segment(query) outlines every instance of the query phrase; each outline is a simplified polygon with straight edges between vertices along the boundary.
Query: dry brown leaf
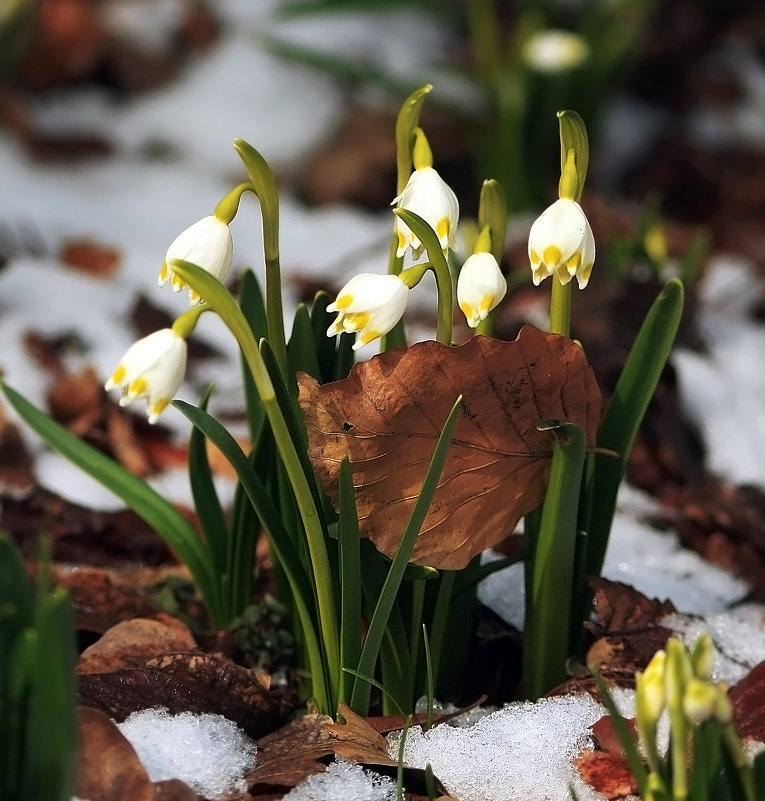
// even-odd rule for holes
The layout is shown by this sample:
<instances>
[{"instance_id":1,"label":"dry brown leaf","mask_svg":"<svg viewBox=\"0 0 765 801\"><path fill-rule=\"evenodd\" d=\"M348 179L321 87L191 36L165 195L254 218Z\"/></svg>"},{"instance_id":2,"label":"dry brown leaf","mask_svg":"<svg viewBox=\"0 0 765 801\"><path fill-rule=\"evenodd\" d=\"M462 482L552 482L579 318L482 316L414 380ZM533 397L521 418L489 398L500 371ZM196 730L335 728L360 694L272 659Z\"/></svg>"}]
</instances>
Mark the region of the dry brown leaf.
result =
<instances>
[{"instance_id":1,"label":"dry brown leaf","mask_svg":"<svg viewBox=\"0 0 765 801\"><path fill-rule=\"evenodd\" d=\"M338 710L344 721L338 724L326 715L309 714L292 721L258 742L258 766L247 778L249 792L258 798L271 796L276 790L281 792L298 784L309 776L326 770L325 762L334 755L369 768L384 775L395 776L397 762L389 757L385 739L364 719L356 714L346 704L340 704ZM413 768L404 768L404 783L407 790L425 793L424 770ZM445 793L443 786L436 777L436 785L439 791Z\"/></svg>"},{"instance_id":2,"label":"dry brown leaf","mask_svg":"<svg viewBox=\"0 0 765 801\"><path fill-rule=\"evenodd\" d=\"M0 527L11 532L26 558L34 559L38 549L40 531L48 531L52 540L54 560L79 564L134 566L139 563L147 566L178 563L160 536L131 510L107 511L95 511L78 505L36 486L30 493L19 499L7 494L0 495Z\"/></svg>"},{"instance_id":3,"label":"dry brown leaf","mask_svg":"<svg viewBox=\"0 0 765 801\"><path fill-rule=\"evenodd\" d=\"M97 278L107 278L113 275L120 264L121 254L118 249L87 239L75 239L63 242L59 254L59 259L68 266Z\"/></svg>"},{"instance_id":4,"label":"dry brown leaf","mask_svg":"<svg viewBox=\"0 0 765 801\"><path fill-rule=\"evenodd\" d=\"M79 566L75 572L69 569L58 569L54 564L53 571L56 584L67 589L75 615L75 626L78 631L93 633L100 635L118 623L135 618L154 618L161 615L161 607L129 582L136 579L134 572L120 582L113 579L120 574L101 568L85 567ZM156 569L143 568L142 573L151 572L155 585L163 573Z\"/></svg>"},{"instance_id":5,"label":"dry brown leaf","mask_svg":"<svg viewBox=\"0 0 765 801\"><path fill-rule=\"evenodd\" d=\"M276 704L254 673L236 664L222 655L193 652L166 653L145 661L139 666L123 668L103 673L92 673L79 676L79 692L81 701L106 712L120 722L136 710L156 706L165 706L172 715L183 712L219 714L233 721L250 736L255 738L270 730L277 716Z\"/></svg>"},{"instance_id":6,"label":"dry brown leaf","mask_svg":"<svg viewBox=\"0 0 765 801\"><path fill-rule=\"evenodd\" d=\"M638 788L624 757L607 752L587 750L582 752L575 758L574 763L582 779L597 791L601 793L610 801L618 801L637 794Z\"/></svg>"},{"instance_id":7,"label":"dry brown leaf","mask_svg":"<svg viewBox=\"0 0 765 801\"><path fill-rule=\"evenodd\" d=\"M325 715L309 714L295 720L258 742L258 767L248 776L249 792L272 787L293 787L312 774L326 770L326 766L317 760L334 754L355 762L370 762L395 766L396 762L389 758L385 741L363 718L355 714L346 705L340 704L339 711L346 723L335 723L331 717Z\"/></svg>"},{"instance_id":8,"label":"dry brown leaf","mask_svg":"<svg viewBox=\"0 0 765 801\"><path fill-rule=\"evenodd\" d=\"M403 350L389 351L354 367L347 379L320 386L308 375L299 376L300 402L306 417L310 457L329 495L337 502L340 462L347 455L351 459L361 531L389 556L394 554L419 492L439 434L458 395L464 398L440 482L412 555L412 561L445 569L461 569L477 554L503 539L523 516L537 507L543 498L552 452L552 434L536 430L539 422L551 418L580 425L590 446L594 443L601 412L601 393L581 348L572 340L525 326L514 343L479 336L454 349L429 340Z\"/></svg>"},{"instance_id":9,"label":"dry brown leaf","mask_svg":"<svg viewBox=\"0 0 765 801\"><path fill-rule=\"evenodd\" d=\"M670 630L660 625L662 619L676 610L671 602L648 598L631 586L599 577L589 579L590 586L595 590L594 604L595 608L594 622L588 621L585 625L597 638L587 652L586 663L596 665L606 680L621 687L634 687L636 670L644 670L656 651L665 647L667 640L672 634ZM578 688L592 691L594 684L591 677L575 683ZM570 691L574 687L568 682L563 686Z\"/></svg>"},{"instance_id":10,"label":"dry brown leaf","mask_svg":"<svg viewBox=\"0 0 765 801\"><path fill-rule=\"evenodd\" d=\"M106 631L100 639L83 651L78 666L78 672L82 675L113 672L128 667L143 666L147 660L172 651L197 651L197 645L188 628L178 620L166 616L165 622L157 620L137 618L121 622Z\"/></svg>"},{"instance_id":11,"label":"dry brown leaf","mask_svg":"<svg viewBox=\"0 0 765 801\"><path fill-rule=\"evenodd\" d=\"M622 633L628 631L634 631L657 625L661 619L677 611L671 602L667 600L650 599L629 585L599 577L590 577L588 584L594 592L594 625L587 624L595 633Z\"/></svg>"},{"instance_id":12,"label":"dry brown leaf","mask_svg":"<svg viewBox=\"0 0 765 801\"><path fill-rule=\"evenodd\" d=\"M583 750L575 759L574 763L583 780L608 799L616 801L638 792L637 783L632 774L610 717L606 715L601 718L590 727L596 742L596 750ZM626 719L626 723L633 741L637 743L637 729L634 719Z\"/></svg>"},{"instance_id":13,"label":"dry brown leaf","mask_svg":"<svg viewBox=\"0 0 765 801\"><path fill-rule=\"evenodd\" d=\"M737 732L743 737L765 743L765 661L757 665L730 690L730 697L733 707L733 716Z\"/></svg>"},{"instance_id":14,"label":"dry brown leaf","mask_svg":"<svg viewBox=\"0 0 765 801\"><path fill-rule=\"evenodd\" d=\"M87 707L79 707L78 712L79 740L80 744L78 760L77 780L75 796L94 801L153 801L155 797L154 788L133 747L110 719L100 711Z\"/></svg>"},{"instance_id":15,"label":"dry brown leaf","mask_svg":"<svg viewBox=\"0 0 765 801\"><path fill-rule=\"evenodd\" d=\"M58 378L48 394L48 404L53 418L64 425L74 434L81 437L88 433L101 418L104 392L101 379L97 376L93 367L88 367L76 373L65 373Z\"/></svg>"}]
</instances>

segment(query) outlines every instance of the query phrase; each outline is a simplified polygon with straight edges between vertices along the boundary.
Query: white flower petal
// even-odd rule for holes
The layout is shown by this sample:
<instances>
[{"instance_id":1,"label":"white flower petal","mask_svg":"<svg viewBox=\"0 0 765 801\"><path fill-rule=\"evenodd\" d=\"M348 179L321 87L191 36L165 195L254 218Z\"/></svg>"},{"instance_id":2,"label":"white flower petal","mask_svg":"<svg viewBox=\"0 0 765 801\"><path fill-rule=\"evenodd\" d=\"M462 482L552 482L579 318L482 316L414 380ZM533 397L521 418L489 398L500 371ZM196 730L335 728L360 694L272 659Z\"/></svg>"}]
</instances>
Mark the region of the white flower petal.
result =
<instances>
[{"instance_id":1,"label":"white flower petal","mask_svg":"<svg viewBox=\"0 0 765 801\"><path fill-rule=\"evenodd\" d=\"M402 193L394 200L392 205L412 211L424 219L437 234L442 248L454 249L456 241L456 233L459 216L459 204L455 194L432 166L414 171ZM422 246L419 240L403 221L397 218L396 229L398 236L397 256L402 256L409 245L418 254Z\"/></svg>"},{"instance_id":2,"label":"white flower petal","mask_svg":"<svg viewBox=\"0 0 765 801\"><path fill-rule=\"evenodd\" d=\"M531 227L528 244L528 253L531 264L534 284L538 285L545 277L556 274L562 284L568 283L575 274L581 288L585 287L595 259L595 246L591 228L582 208L577 202L567 199L559 199L540 215Z\"/></svg>"},{"instance_id":3,"label":"white flower petal","mask_svg":"<svg viewBox=\"0 0 765 801\"><path fill-rule=\"evenodd\" d=\"M160 286L171 280L174 291L179 291L183 286L183 282L173 275L171 263L174 259L187 261L197 265L208 272L221 282L225 280L232 263L233 251L233 241L229 225L213 216L209 216L200 220L181 233L168 248L163 267L158 280ZM199 297L190 291L192 305L199 301Z\"/></svg>"},{"instance_id":4,"label":"white flower petal","mask_svg":"<svg viewBox=\"0 0 765 801\"><path fill-rule=\"evenodd\" d=\"M134 343L123 356L115 372L105 385L107 390L118 386L123 390L119 405L125 405L135 399L146 398L149 421L154 422L165 405L174 397L184 378L187 353L187 342L171 329L167 328L156 332Z\"/></svg>"},{"instance_id":5,"label":"white flower petal","mask_svg":"<svg viewBox=\"0 0 765 801\"><path fill-rule=\"evenodd\" d=\"M337 312L338 316L327 331L327 336L334 336L340 333L356 333L355 349L389 332L401 318L405 310L408 299L409 289L398 276L365 273L353 277L338 294L336 301L327 307L328 311Z\"/></svg>"}]
</instances>

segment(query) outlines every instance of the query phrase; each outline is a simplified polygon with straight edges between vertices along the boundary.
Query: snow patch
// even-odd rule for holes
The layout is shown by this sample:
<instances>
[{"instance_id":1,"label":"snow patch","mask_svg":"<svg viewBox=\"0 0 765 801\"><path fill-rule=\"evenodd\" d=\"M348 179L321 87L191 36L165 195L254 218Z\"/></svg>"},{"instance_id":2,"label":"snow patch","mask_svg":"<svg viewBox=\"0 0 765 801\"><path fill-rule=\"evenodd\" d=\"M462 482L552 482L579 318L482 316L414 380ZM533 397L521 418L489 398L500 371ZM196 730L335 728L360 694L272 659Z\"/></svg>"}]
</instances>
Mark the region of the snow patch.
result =
<instances>
[{"instance_id":1,"label":"snow patch","mask_svg":"<svg viewBox=\"0 0 765 801\"><path fill-rule=\"evenodd\" d=\"M165 708L152 708L133 713L118 727L134 748L153 782L174 778L182 780L198 793L212 799L220 798L233 791L246 792L246 784L241 778L254 768L256 763L256 744L233 723L220 715L183 713L171 716Z\"/></svg>"}]
</instances>

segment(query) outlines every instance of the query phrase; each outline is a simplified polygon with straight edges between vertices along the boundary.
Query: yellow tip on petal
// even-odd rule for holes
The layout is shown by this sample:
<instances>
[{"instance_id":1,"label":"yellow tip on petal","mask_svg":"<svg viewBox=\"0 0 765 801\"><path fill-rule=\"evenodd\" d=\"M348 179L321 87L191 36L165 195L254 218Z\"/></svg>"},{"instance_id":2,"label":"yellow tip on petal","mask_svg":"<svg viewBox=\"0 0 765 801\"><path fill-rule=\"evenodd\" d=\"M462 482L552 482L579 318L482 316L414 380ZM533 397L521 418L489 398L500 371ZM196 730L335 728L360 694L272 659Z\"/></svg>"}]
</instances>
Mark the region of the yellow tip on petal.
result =
<instances>
[{"instance_id":1,"label":"yellow tip on petal","mask_svg":"<svg viewBox=\"0 0 765 801\"><path fill-rule=\"evenodd\" d=\"M538 265L541 260L539 256L536 251L532 249L529 254L531 263L534 266Z\"/></svg>"},{"instance_id":2,"label":"yellow tip on petal","mask_svg":"<svg viewBox=\"0 0 765 801\"><path fill-rule=\"evenodd\" d=\"M154 424L163 410L168 406L170 399L164 398L155 402L148 410L148 422Z\"/></svg>"},{"instance_id":3,"label":"yellow tip on petal","mask_svg":"<svg viewBox=\"0 0 765 801\"><path fill-rule=\"evenodd\" d=\"M362 345L365 345L380 337L381 333L373 330L369 330L362 333L360 341Z\"/></svg>"},{"instance_id":4,"label":"yellow tip on petal","mask_svg":"<svg viewBox=\"0 0 765 801\"><path fill-rule=\"evenodd\" d=\"M145 394L148 389L148 383L145 378L139 377L130 384L128 388L128 395L134 397L138 397Z\"/></svg>"},{"instance_id":5,"label":"yellow tip on petal","mask_svg":"<svg viewBox=\"0 0 765 801\"><path fill-rule=\"evenodd\" d=\"M125 367L123 365L119 365L114 372L109 382L111 387L116 386L122 383L125 377L126 373Z\"/></svg>"},{"instance_id":6,"label":"yellow tip on petal","mask_svg":"<svg viewBox=\"0 0 765 801\"><path fill-rule=\"evenodd\" d=\"M349 294L341 296L337 298L334 305L337 310L341 310L347 308L353 301L353 296Z\"/></svg>"},{"instance_id":7,"label":"yellow tip on petal","mask_svg":"<svg viewBox=\"0 0 765 801\"><path fill-rule=\"evenodd\" d=\"M562 254L561 249L554 245L547 246L543 253L543 259L545 264L551 267L557 267L562 259Z\"/></svg>"},{"instance_id":8,"label":"yellow tip on petal","mask_svg":"<svg viewBox=\"0 0 765 801\"><path fill-rule=\"evenodd\" d=\"M403 255L406 249L407 245L407 239L405 233L401 230L397 230L397 256L399 257Z\"/></svg>"}]
</instances>

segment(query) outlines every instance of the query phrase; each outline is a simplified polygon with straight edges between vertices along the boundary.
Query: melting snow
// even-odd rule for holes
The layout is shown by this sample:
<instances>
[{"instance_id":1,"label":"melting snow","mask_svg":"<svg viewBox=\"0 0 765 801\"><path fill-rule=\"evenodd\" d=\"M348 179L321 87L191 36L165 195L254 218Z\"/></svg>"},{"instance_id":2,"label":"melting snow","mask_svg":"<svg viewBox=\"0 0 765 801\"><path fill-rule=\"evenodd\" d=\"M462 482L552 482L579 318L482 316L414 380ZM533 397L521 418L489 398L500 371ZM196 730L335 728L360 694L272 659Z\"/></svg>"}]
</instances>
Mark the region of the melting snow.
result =
<instances>
[{"instance_id":1,"label":"melting snow","mask_svg":"<svg viewBox=\"0 0 765 801\"><path fill-rule=\"evenodd\" d=\"M242 777L256 766L256 744L233 723L219 715L183 713L171 716L166 709L158 708L134 712L122 723L118 725L123 734L132 744L152 780L157 781L174 778L182 780L197 792L209 798L219 798L234 790L246 791Z\"/></svg>"}]
</instances>

